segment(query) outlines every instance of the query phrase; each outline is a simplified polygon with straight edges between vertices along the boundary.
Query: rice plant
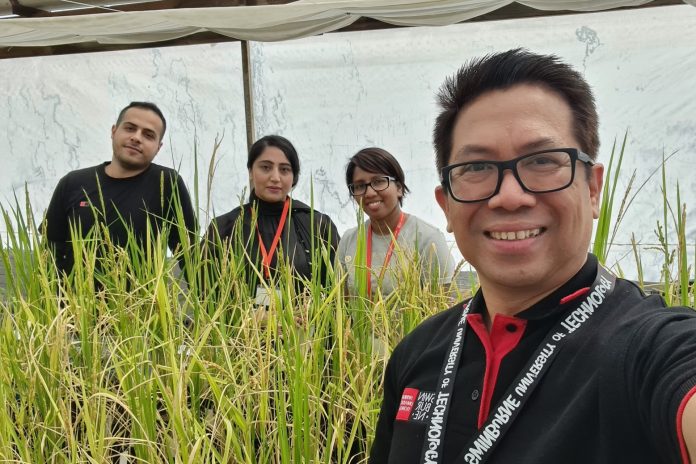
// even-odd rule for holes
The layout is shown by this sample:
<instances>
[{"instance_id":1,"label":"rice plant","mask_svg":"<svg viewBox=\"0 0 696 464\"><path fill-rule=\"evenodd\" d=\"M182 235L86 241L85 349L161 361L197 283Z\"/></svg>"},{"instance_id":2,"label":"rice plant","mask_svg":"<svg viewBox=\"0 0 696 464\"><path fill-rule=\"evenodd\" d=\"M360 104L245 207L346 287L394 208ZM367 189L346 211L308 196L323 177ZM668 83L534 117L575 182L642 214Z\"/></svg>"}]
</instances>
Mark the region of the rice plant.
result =
<instances>
[{"instance_id":1,"label":"rice plant","mask_svg":"<svg viewBox=\"0 0 696 464\"><path fill-rule=\"evenodd\" d=\"M661 211L662 220L658 220L654 229L657 245L644 248L635 239L635 234L631 234L632 252L636 265L633 274L637 276L637 282L645 291L661 293L668 305L677 305L694 307L696 268L696 243L692 243L690 251L686 236L687 206L682 202L680 189L678 184L673 188L666 183L667 161L678 153L673 152L663 157L656 167L639 185L635 186L636 172L632 171L622 196L617 196L618 181L628 137L626 132L619 148L615 142L612 147L610 158L605 170L605 178L600 207L600 212L595 231L592 250L599 260L609 266L619 275L623 275L623 270L619 263L608 262L609 252L628 210L636 198L655 175L660 174L661 186ZM659 282L645 282L642 262L641 249L659 253L662 257L662 265ZM620 201L618 210L615 210L616 201ZM669 198L676 198L676 203Z\"/></svg>"},{"instance_id":2,"label":"rice plant","mask_svg":"<svg viewBox=\"0 0 696 464\"><path fill-rule=\"evenodd\" d=\"M227 462L237 463L278 462L365 462L379 409L381 380L386 359L392 347L422 319L452 304L446 287L410 284L416 280L405 278L403 288L393 295L377 295L373 301L347 297L324 245L317 243L312 256L317 269L320 262L330 271L326 283L316 274L300 283L286 263L267 285L274 290L268 307L258 307L244 275L261 272L252 265L241 238L223 246L214 264L200 243L192 243L168 257L167 234L187 234L171 223L142 242L131 236L125 248L114 245L106 228L95 228L84 239L73 229L72 251L77 258L70 275L59 274L28 206L4 211L9 233L0 253L8 272L7 288L1 302L3 338L0 347L0 394L4 404L0 441L0 459L13 462ZM415 265L402 271L420 275ZM177 271L177 262L185 263L183 273Z\"/></svg>"}]
</instances>

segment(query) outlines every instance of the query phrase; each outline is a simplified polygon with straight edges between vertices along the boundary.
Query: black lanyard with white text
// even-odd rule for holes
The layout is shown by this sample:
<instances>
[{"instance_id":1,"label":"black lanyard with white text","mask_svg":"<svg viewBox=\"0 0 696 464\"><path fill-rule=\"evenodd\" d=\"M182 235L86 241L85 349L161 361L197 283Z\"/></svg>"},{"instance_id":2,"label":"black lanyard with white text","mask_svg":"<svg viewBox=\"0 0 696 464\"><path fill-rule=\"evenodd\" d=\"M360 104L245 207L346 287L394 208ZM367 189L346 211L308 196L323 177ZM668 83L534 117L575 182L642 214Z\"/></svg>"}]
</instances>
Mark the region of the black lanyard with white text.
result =
<instances>
[{"instance_id":1,"label":"black lanyard with white text","mask_svg":"<svg viewBox=\"0 0 696 464\"><path fill-rule=\"evenodd\" d=\"M601 305L614 288L616 277L599 263L597 275L585 299L556 324L541 343L530 360L510 386L495 408L491 410L485 423L478 429L455 461L470 464L480 464L485 462L501 440L567 340L567 336L581 328ZM435 393L435 403L427 427L420 462L424 464L438 464L442 462L445 433L455 379L459 365L466 329L466 320L471 304L471 299L462 312L449 350L441 371Z\"/></svg>"}]
</instances>

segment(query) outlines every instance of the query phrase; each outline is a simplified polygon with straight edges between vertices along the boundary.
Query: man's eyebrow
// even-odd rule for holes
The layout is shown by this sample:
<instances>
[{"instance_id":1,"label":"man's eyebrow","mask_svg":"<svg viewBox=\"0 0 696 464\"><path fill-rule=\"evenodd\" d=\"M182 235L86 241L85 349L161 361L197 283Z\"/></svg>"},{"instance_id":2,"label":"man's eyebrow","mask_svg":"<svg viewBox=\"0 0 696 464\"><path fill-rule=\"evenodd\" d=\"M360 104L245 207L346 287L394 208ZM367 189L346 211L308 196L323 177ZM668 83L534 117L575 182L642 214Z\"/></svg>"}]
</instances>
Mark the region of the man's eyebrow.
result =
<instances>
[{"instance_id":1,"label":"man's eyebrow","mask_svg":"<svg viewBox=\"0 0 696 464\"><path fill-rule=\"evenodd\" d=\"M566 148L564 147L560 147L554 139L546 137L542 137L531 141L521 146L516 155L520 156L534 151L552 148ZM458 159L474 156L493 156L497 151L482 145L472 144L467 144L460 148L455 154L455 158Z\"/></svg>"},{"instance_id":2,"label":"man's eyebrow","mask_svg":"<svg viewBox=\"0 0 696 464\"><path fill-rule=\"evenodd\" d=\"M489 155L493 154L493 150L491 150L483 146L479 145L472 144L468 144L460 148L455 154L454 158L459 159L469 157L476 155Z\"/></svg>"},{"instance_id":3,"label":"man's eyebrow","mask_svg":"<svg viewBox=\"0 0 696 464\"><path fill-rule=\"evenodd\" d=\"M547 149L552 148L566 148L565 146L563 147L559 146L555 139L544 137L530 142L522 146L521 149L523 152L518 154L523 155L534 151Z\"/></svg>"}]
</instances>

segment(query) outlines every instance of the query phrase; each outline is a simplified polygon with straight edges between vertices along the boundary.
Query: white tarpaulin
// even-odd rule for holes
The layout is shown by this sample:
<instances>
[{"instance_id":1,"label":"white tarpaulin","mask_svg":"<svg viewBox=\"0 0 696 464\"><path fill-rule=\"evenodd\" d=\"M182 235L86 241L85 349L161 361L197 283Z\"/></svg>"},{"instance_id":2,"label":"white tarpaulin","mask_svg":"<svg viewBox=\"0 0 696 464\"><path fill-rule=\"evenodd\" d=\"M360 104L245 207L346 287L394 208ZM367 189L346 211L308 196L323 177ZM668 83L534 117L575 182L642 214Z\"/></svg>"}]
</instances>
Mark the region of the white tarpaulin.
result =
<instances>
[{"instance_id":1,"label":"white tarpaulin","mask_svg":"<svg viewBox=\"0 0 696 464\"><path fill-rule=\"evenodd\" d=\"M249 43L248 52L254 135L280 134L292 140L301 158L302 173L292 196L331 216L341 233L356 224L357 212L344 182L347 159L363 147L378 146L394 154L403 168L411 192L403 203L406 210L445 231L446 221L432 194L440 179L433 163L432 128L437 112L435 95L442 82L469 59L522 46L537 53L554 53L584 75L595 93L600 122L600 162L608 164L614 140L629 136L613 216L625 191L635 196L614 239L608 264L619 263L624 274L637 279L633 240L639 251L645 280L660 281L664 260L656 234L658 220L674 249L675 223L662 215L663 191L676 211L686 203L688 259L693 271L696 234L696 177L692 173L696 160L696 93L693 76L696 65L696 7L677 5L497 21L469 22L442 27L403 28L328 34L289 41ZM39 222L59 179L69 171L99 164L111 157L110 129L120 109L131 101L156 101L169 121L166 140L156 162L179 170L199 205L199 220L204 228L212 216L229 211L248 195L247 147L242 48L239 41L79 54L63 54L0 60L0 147L0 204L7 210L23 207L26 195ZM663 185L660 160L676 152L667 164ZM215 165L215 176L211 182L204 167ZM0 220L0 237L9 234ZM223 142L216 152L213 147L219 138Z\"/></svg>"},{"instance_id":2,"label":"white tarpaulin","mask_svg":"<svg viewBox=\"0 0 696 464\"><path fill-rule=\"evenodd\" d=\"M278 5L226 7L125 12L56 17L7 19L0 21L0 46L47 46L91 42L106 44L125 44L150 43L175 39L201 32L209 31L239 40L276 41L300 38L332 31L348 26L363 16L398 26L438 26L458 23L488 13L515 2L506 0L455 0L433 1L411 0L400 1L378 0L301 0L290 4ZM648 4L651 0L530 0L517 3L540 10L551 11L572 11L585 12ZM696 6L696 0L683 0L688 4Z\"/></svg>"}]
</instances>

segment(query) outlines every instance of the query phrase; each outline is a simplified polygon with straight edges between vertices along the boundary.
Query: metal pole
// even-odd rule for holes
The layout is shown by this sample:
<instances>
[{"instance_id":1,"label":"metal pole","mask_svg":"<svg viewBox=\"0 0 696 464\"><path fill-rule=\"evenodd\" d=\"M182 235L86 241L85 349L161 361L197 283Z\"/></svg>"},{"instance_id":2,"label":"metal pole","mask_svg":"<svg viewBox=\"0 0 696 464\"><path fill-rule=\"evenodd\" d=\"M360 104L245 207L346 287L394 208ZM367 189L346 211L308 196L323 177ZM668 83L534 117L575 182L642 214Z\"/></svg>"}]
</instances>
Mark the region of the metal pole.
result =
<instances>
[{"instance_id":1,"label":"metal pole","mask_svg":"<svg viewBox=\"0 0 696 464\"><path fill-rule=\"evenodd\" d=\"M247 143L247 152L248 152L255 140L254 112L252 88L252 73L250 55L250 46L248 41L241 41L243 77L244 101L246 125Z\"/></svg>"}]
</instances>

